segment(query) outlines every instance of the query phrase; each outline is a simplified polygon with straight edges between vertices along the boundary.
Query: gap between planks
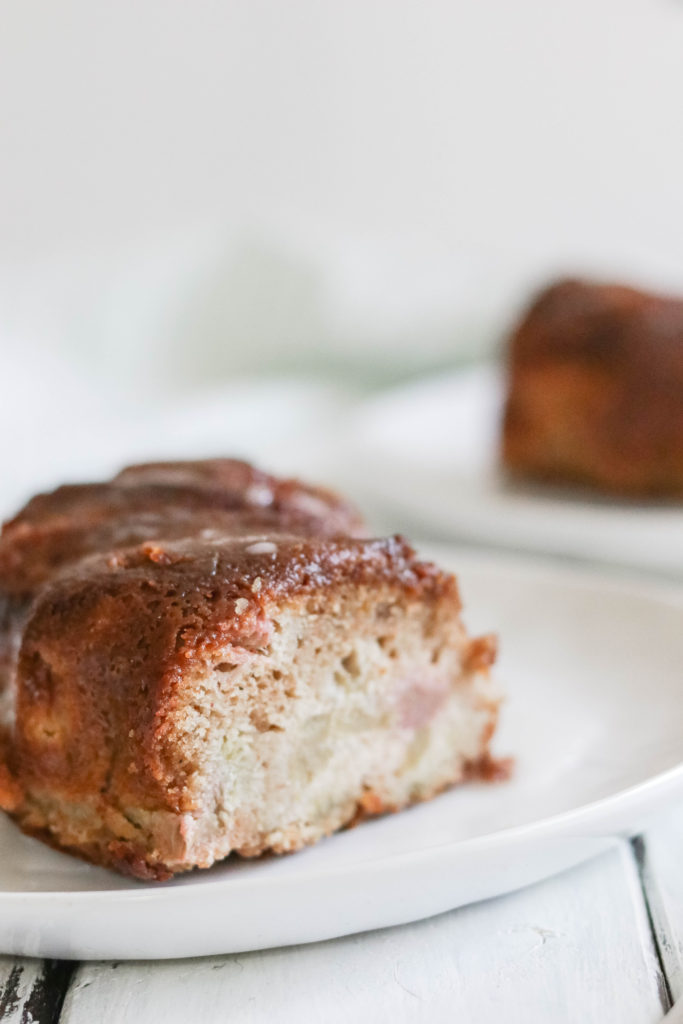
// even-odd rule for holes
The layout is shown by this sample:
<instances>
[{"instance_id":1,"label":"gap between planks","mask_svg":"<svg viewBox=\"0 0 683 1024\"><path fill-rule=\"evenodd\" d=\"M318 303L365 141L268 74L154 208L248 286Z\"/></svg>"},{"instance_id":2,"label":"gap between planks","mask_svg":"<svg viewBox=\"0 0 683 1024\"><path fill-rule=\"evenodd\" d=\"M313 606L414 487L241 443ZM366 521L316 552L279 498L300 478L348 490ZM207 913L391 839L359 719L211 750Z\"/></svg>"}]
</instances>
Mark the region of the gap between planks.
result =
<instances>
[{"instance_id":1,"label":"gap between planks","mask_svg":"<svg viewBox=\"0 0 683 1024\"><path fill-rule=\"evenodd\" d=\"M673 805L668 812L657 819L646 832L644 841L635 841L634 850L639 862L644 894L647 902L655 940L673 1001L683 1001L683 873L681 869L681 854L683 850L683 805Z\"/></svg>"},{"instance_id":2,"label":"gap between planks","mask_svg":"<svg viewBox=\"0 0 683 1024\"><path fill-rule=\"evenodd\" d=\"M0 956L0 1024L58 1024L63 1004L73 975L78 965L73 962L53 960L36 960Z\"/></svg>"},{"instance_id":3,"label":"gap between planks","mask_svg":"<svg viewBox=\"0 0 683 1024\"><path fill-rule=\"evenodd\" d=\"M653 945L657 958L660 995L664 1009L668 1012L674 1004L674 996L667 966L671 967L671 960L667 952L671 945L671 937L665 923L658 891L654 881L647 856L646 840L642 834L630 839L630 845L637 871Z\"/></svg>"}]
</instances>

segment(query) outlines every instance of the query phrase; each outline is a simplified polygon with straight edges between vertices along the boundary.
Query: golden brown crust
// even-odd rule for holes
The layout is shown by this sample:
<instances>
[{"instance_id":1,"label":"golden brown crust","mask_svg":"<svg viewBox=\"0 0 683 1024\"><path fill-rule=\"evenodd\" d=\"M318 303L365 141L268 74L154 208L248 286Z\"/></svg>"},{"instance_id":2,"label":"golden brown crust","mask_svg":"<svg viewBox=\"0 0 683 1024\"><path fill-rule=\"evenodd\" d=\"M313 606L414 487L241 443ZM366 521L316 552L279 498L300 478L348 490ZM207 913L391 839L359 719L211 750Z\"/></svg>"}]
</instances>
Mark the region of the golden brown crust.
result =
<instances>
[{"instance_id":1,"label":"golden brown crust","mask_svg":"<svg viewBox=\"0 0 683 1024\"><path fill-rule=\"evenodd\" d=\"M286 479L280 480L235 459L214 459L201 462L158 463L129 467L108 483L63 486L52 492L35 496L16 517L4 524L0 538L0 594L17 599L31 597L37 588L63 568L93 553L115 551L160 539L165 541L196 536L207 530L226 536L278 534L325 537L362 535L365 527L355 508L331 492Z\"/></svg>"},{"instance_id":2,"label":"golden brown crust","mask_svg":"<svg viewBox=\"0 0 683 1024\"><path fill-rule=\"evenodd\" d=\"M627 496L683 496L683 301L627 288L566 279L545 290L532 305L511 337L508 360L509 386L503 428L503 462L516 475L563 483L576 483Z\"/></svg>"},{"instance_id":3,"label":"golden brown crust","mask_svg":"<svg viewBox=\"0 0 683 1024\"><path fill-rule=\"evenodd\" d=\"M487 671L495 662L498 650L498 645L497 636L490 634L477 637L470 641L465 659L464 667L467 672L472 672Z\"/></svg>"},{"instance_id":4,"label":"golden brown crust","mask_svg":"<svg viewBox=\"0 0 683 1024\"><path fill-rule=\"evenodd\" d=\"M3 762L2 758L7 756L0 746L0 808L10 812L16 810L21 804L24 798L24 793L22 787L15 776L11 773L7 764Z\"/></svg>"}]
</instances>

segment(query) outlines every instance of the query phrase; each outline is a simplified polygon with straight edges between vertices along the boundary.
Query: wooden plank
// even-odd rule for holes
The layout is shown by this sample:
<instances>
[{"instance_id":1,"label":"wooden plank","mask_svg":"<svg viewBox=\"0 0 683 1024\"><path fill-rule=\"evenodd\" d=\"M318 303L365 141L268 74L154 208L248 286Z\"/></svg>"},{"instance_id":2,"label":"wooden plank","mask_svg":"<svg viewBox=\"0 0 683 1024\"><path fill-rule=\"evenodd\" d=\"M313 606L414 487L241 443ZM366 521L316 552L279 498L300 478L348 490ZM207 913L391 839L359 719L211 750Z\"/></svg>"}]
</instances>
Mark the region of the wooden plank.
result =
<instances>
[{"instance_id":1,"label":"wooden plank","mask_svg":"<svg viewBox=\"0 0 683 1024\"><path fill-rule=\"evenodd\" d=\"M54 1024L58 1021L65 994L75 966L62 961L25 959L0 956L0 1024Z\"/></svg>"},{"instance_id":2,"label":"wooden plank","mask_svg":"<svg viewBox=\"0 0 683 1024\"><path fill-rule=\"evenodd\" d=\"M408 926L308 946L232 956L161 963L88 964L80 966L64 1005L62 1024L88 1024L104 1018L111 1024L185 1024L188 1020L250 1024L319 1020L329 1024L382 1024L458 1022L476 1024L551 1022L555 1024L656 1024L663 1016L662 982L631 847L619 842L611 852L573 871L526 890Z\"/></svg>"},{"instance_id":3,"label":"wooden plank","mask_svg":"<svg viewBox=\"0 0 683 1024\"><path fill-rule=\"evenodd\" d=\"M641 843L636 843L636 850L641 863L643 882L660 955L667 976L673 1000L683 999L683 872L680 867L683 850L683 807L676 807L649 828Z\"/></svg>"}]
</instances>

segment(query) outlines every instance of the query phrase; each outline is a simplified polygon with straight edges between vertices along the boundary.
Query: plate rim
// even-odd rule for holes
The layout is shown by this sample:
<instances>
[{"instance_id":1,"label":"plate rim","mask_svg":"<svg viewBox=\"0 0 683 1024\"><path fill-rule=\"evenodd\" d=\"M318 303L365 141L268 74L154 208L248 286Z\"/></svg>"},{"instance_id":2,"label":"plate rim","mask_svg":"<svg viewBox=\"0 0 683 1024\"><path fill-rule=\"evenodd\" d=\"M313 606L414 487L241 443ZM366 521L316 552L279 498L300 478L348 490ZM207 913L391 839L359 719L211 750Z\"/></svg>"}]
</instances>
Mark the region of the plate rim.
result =
<instances>
[{"instance_id":1,"label":"plate rim","mask_svg":"<svg viewBox=\"0 0 683 1024\"><path fill-rule=\"evenodd\" d=\"M671 558L671 546L683 539L683 503L620 498L585 489L519 482L508 487L499 454L506 371L500 359L488 357L445 368L396 385L357 403L345 444L345 483L386 515L388 510L399 511L415 530L430 531L447 541L476 543L493 549L581 560L600 566L617 566L679 581L683 578L683 557ZM400 445L388 443L392 423L418 416L430 398L438 403L448 397L450 405L474 386L486 393L497 392L500 405L495 433L497 448L489 449L486 463L476 462L467 467L457 456L451 462L423 463L412 453L405 454ZM663 547L646 543L649 532L659 528L667 532L668 541ZM416 486L406 490L405 478L411 478ZM500 524L507 513L507 526ZM442 506L449 514L438 514Z\"/></svg>"}]
</instances>

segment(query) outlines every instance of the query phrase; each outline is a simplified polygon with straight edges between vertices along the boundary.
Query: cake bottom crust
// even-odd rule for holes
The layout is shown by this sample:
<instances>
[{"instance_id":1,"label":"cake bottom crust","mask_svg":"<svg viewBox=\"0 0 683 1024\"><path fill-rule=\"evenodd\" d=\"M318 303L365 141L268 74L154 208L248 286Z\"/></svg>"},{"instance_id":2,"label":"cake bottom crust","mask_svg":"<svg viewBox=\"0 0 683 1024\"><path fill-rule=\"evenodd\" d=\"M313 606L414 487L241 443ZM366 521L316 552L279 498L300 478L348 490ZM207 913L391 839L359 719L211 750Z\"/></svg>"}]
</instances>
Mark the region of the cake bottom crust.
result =
<instances>
[{"instance_id":1,"label":"cake bottom crust","mask_svg":"<svg viewBox=\"0 0 683 1024\"><path fill-rule=\"evenodd\" d=\"M512 762L510 758L495 758L487 751L475 760L464 762L453 776L435 782L432 789L413 796L402 803L385 803L380 795L366 789L347 813L333 816L313 829L301 825L290 827L278 842L261 846L232 850L230 854L247 859L252 859L268 854L294 853L342 830L354 828L371 819L399 812L416 805L429 801L462 783L476 781L488 783L505 781L510 777ZM35 808L25 816L16 817L15 822L25 834L62 853L67 853L94 865L110 868L120 874L142 881L168 881L177 873L192 870L202 864L188 863L180 868L150 859L149 850L130 842L114 839L83 841L77 845L65 845L56 836L69 832L74 824L68 815L61 820L58 807L49 815L42 814ZM102 821L95 819L93 823L93 836L102 831Z\"/></svg>"}]
</instances>

